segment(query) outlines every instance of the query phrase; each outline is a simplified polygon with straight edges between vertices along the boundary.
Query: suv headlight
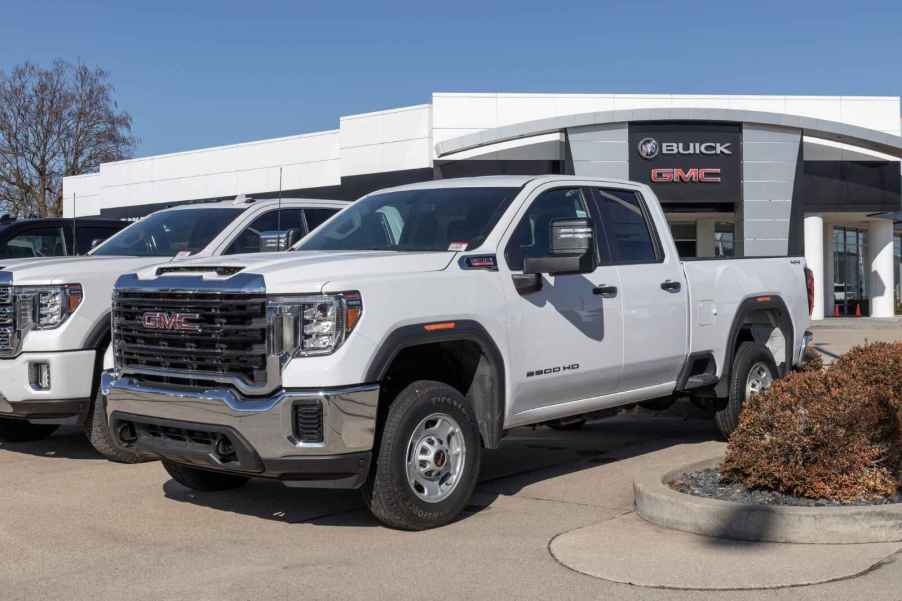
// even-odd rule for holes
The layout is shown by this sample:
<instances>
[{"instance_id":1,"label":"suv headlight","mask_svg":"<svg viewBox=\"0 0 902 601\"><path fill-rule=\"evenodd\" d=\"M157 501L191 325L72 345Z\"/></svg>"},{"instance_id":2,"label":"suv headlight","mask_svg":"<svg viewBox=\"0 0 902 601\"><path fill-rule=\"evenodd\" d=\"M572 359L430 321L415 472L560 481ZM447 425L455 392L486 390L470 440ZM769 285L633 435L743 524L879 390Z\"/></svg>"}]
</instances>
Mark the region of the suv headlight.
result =
<instances>
[{"instance_id":1,"label":"suv headlight","mask_svg":"<svg viewBox=\"0 0 902 601\"><path fill-rule=\"evenodd\" d=\"M48 330L57 328L65 322L75 311L83 300L83 290L81 284L67 284L58 286L23 286L14 288L17 304L19 308L20 319L29 322L21 325L33 330Z\"/></svg>"},{"instance_id":2,"label":"suv headlight","mask_svg":"<svg viewBox=\"0 0 902 601\"><path fill-rule=\"evenodd\" d=\"M351 333L361 317L363 308L360 292L352 291L325 295L276 296L270 298L268 308L270 333L269 337L271 354L282 356L286 360L292 357L327 355L335 351Z\"/></svg>"}]
</instances>

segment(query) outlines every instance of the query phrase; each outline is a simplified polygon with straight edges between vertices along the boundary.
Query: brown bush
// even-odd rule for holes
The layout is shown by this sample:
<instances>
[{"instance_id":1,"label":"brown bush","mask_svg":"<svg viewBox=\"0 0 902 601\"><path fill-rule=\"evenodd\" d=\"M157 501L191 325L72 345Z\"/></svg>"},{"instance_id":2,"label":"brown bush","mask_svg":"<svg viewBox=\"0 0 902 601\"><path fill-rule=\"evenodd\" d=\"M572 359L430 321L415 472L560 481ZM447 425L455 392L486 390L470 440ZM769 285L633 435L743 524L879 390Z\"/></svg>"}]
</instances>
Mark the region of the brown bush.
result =
<instances>
[{"instance_id":1,"label":"brown bush","mask_svg":"<svg viewBox=\"0 0 902 601\"><path fill-rule=\"evenodd\" d=\"M731 437L722 471L726 478L740 481L749 488L765 488L792 495L846 502L890 496L900 487L902 447L902 343L875 343L854 349L823 371L811 370L794 373L774 383L770 390L748 399L738 428Z\"/></svg>"}]
</instances>

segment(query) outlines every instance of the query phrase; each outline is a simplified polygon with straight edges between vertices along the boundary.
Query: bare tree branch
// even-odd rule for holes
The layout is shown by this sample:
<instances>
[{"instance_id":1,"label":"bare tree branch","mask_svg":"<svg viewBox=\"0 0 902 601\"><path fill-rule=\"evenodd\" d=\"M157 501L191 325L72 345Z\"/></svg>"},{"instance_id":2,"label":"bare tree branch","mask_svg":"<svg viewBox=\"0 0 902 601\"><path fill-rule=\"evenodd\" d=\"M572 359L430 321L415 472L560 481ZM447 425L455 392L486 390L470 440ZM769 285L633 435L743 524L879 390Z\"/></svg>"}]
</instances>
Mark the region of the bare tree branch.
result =
<instances>
[{"instance_id":1,"label":"bare tree branch","mask_svg":"<svg viewBox=\"0 0 902 601\"><path fill-rule=\"evenodd\" d=\"M59 216L62 212L62 177L96 171L101 163L130 158L138 140L132 134L132 117L119 109L113 98L114 89L105 70L57 60L48 69L28 63L15 67L8 75L0 70L0 210L22 216Z\"/></svg>"}]
</instances>

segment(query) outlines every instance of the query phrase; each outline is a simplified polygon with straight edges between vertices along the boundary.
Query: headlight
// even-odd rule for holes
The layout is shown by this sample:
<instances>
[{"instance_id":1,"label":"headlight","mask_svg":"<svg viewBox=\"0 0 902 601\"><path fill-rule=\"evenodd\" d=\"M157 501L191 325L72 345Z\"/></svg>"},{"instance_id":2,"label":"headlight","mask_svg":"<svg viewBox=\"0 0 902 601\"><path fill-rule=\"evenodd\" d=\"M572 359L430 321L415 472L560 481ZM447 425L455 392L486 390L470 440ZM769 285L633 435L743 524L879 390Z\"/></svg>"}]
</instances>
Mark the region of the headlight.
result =
<instances>
[{"instance_id":1,"label":"headlight","mask_svg":"<svg viewBox=\"0 0 902 601\"><path fill-rule=\"evenodd\" d=\"M56 329L76 310L83 300L83 293L82 286L78 284L67 284L59 286L24 286L15 288L16 302L20 309L20 319L29 322L21 325L28 329L43 330Z\"/></svg>"},{"instance_id":2,"label":"headlight","mask_svg":"<svg viewBox=\"0 0 902 601\"><path fill-rule=\"evenodd\" d=\"M359 292L345 292L336 294L272 297L269 302L270 335L270 353L286 358L321 355L326 355L335 351L351 333L362 315L362 300Z\"/></svg>"}]
</instances>

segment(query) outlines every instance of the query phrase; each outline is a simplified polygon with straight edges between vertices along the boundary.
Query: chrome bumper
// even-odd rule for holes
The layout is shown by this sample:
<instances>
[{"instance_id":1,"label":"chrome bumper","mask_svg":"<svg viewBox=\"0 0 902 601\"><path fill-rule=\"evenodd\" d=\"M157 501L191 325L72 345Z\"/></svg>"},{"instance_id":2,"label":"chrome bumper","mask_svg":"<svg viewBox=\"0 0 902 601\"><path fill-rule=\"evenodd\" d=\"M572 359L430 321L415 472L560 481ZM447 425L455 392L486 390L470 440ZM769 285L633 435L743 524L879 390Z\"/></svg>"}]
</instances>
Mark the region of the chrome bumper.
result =
<instances>
[{"instance_id":1,"label":"chrome bumper","mask_svg":"<svg viewBox=\"0 0 902 601\"><path fill-rule=\"evenodd\" d=\"M160 441L137 441L136 446L174 460L201 464L208 468L248 472L264 477L276 477L297 482L304 479L302 472L292 474L292 461L303 472L303 461L345 457L354 454L367 454L367 459L374 445L379 388L376 384L331 389L281 390L265 398L245 397L229 388L195 391L145 385L128 376L111 371L102 374L101 389L107 398L107 411L117 445L128 446L116 430L116 423L132 422L163 427L173 427L217 435L225 433L244 450L243 455L255 460L234 465L225 464L196 451L168 443L151 446ZM323 413L323 442L301 442L295 434L293 406L312 400L320 401Z\"/></svg>"}]
</instances>

